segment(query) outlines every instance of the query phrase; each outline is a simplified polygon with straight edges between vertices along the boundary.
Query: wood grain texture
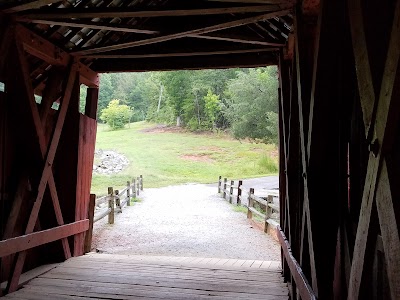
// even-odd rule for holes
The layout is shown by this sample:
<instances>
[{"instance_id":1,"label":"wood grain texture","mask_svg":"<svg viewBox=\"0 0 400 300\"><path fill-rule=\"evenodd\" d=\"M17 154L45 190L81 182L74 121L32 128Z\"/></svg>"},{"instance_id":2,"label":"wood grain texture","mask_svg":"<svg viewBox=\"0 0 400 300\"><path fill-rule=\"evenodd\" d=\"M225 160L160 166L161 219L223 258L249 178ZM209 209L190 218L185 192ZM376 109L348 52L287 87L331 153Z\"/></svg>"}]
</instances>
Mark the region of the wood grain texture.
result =
<instances>
[{"instance_id":1,"label":"wood grain texture","mask_svg":"<svg viewBox=\"0 0 400 300\"><path fill-rule=\"evenodd\" d=\"M127 256L89 253L90 254L70 259L55 268L31 281L18 291L8 295L3 299L64 299L91 298L129 299L146 298L179 299L201 299L205 298L222 299L248 299L281 300L288 299L288 290L280 273L275 270L243 267L232 264L228 266L214 264L215 259L211 258L166 257L131 255ZM263 261L249 261L253 264L263 264ZM226 259L225 262L236 262L239 260Z\"/></svg>"},{"instance_id":2,"label":"wood grain texture","mask_svg":"<svg viewBox=\"0 0 400 300\"><path fill-rule=\"evenodd\" d=\"M84 232L89 228L89 220L82 220L82 221L60 226L53 228L41 231L28 234L14 238L9 239L0 241L0 257L2 257L15 253L23 251L54 241L79 233Z\"/></svg>"}]
</instances>

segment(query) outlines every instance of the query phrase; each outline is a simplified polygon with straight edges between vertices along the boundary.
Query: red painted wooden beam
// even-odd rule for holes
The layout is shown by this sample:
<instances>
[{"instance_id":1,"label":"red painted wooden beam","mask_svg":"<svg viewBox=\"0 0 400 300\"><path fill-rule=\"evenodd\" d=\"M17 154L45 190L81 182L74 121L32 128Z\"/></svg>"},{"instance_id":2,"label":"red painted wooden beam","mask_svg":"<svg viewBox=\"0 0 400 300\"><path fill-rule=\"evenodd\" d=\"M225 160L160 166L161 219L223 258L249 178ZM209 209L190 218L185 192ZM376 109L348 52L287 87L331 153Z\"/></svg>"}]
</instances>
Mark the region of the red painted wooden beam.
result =
<instances>
[{"instance_id":1,"label":"red painted wooden beam","mask_svg":"<svg viewBox=\"0 0 400 300\"><path fill-rule=\"evenodd\" d=\"M80 233L87 231L89 227L89 219L84 220L68 224L45 230L24 235L18 237L0 241L0 258L5 256L23 251L45 244L68 237Z\"/></svg>"}]
</instances>

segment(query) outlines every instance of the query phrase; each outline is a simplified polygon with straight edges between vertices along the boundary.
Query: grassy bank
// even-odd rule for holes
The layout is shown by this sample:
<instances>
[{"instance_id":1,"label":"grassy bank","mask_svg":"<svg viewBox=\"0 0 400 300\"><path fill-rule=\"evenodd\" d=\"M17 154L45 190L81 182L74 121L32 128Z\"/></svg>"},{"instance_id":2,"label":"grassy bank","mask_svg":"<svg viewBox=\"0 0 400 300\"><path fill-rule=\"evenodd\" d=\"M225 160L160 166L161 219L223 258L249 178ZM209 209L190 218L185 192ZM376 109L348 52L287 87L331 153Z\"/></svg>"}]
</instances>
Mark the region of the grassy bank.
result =
<instances>
[{"instance_id":1,"label":"grassy bank","mask_svg":"<svg viewBox=\"0 0 400 300\"><path fill-rule=\"evenodd\" d=\"M141 122L131 124L129 128L116 131L110 131L107 126L100 124L98 128L96 149L113 150L125 155L130 160L130 165L119 174L110 176L104 175L93 175L92 192L99 195L105 193L108 186L120 187L133 176L143 175L145 187L160 187L175 184L179 184L191 182L208 183L216 182L219 175L231 178L246 178L277 174L277 151L274 145L256 144L234 140L226 136L218 134L198 134L182 132L165 128L157 128L153 129L156 125Z\"/></svg>"}]
</instances>

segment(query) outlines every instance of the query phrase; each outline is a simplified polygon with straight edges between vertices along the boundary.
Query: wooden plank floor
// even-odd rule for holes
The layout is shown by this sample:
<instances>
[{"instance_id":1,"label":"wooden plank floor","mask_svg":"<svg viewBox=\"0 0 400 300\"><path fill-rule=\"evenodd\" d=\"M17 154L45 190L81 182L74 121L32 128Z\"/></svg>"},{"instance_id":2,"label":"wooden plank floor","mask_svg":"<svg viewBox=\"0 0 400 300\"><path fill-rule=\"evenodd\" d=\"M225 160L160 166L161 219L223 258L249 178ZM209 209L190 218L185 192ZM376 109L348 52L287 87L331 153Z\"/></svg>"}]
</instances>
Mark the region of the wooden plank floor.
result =
<instances>
[{"instance_id":1,"label":"wooden plank floor","mask_svg":"<svg viewBox=\"0 0 400 300\"><path fill-rule=\"evenodd\" d=\"M100 254L87 254L87 255L70 259L27 283L17 292L7 295L4 299L42 300L47 299L207 299L275 299L279 300L288 299L288 289L281 276L279 262L248 260L184 257L147 256Z\"/></svg>"}]
</instances>

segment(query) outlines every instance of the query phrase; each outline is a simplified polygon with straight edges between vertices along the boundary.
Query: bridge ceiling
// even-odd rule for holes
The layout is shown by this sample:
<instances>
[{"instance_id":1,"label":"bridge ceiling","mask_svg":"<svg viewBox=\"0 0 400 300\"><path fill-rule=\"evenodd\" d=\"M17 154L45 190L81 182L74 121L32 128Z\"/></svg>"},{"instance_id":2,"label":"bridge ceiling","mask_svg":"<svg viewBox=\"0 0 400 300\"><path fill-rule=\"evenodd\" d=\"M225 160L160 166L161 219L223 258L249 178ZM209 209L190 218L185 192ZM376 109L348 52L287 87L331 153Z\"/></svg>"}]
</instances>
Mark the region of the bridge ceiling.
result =
<instances>
[{"instance_id":1,"label":"bridge ceiling","mask_svg":"<svg viewBox=\"0 0 400 300\"><path fill-rule=\"evenodd\" d=\"M0 11L18 22L22 30L27 29L62 49L60 51L70 54L92 69L99 72L116 72L235 67L252 67L277 63L279 49L286 46L293 24L293 1L283 0L192 0L189 5L187 0L70 0L59 1L53 0L20 1L0 0ZM29 59L31 67L31 76L38 86L52 67L47 62L32 55Z\"/></svg>"}]
</instances>

